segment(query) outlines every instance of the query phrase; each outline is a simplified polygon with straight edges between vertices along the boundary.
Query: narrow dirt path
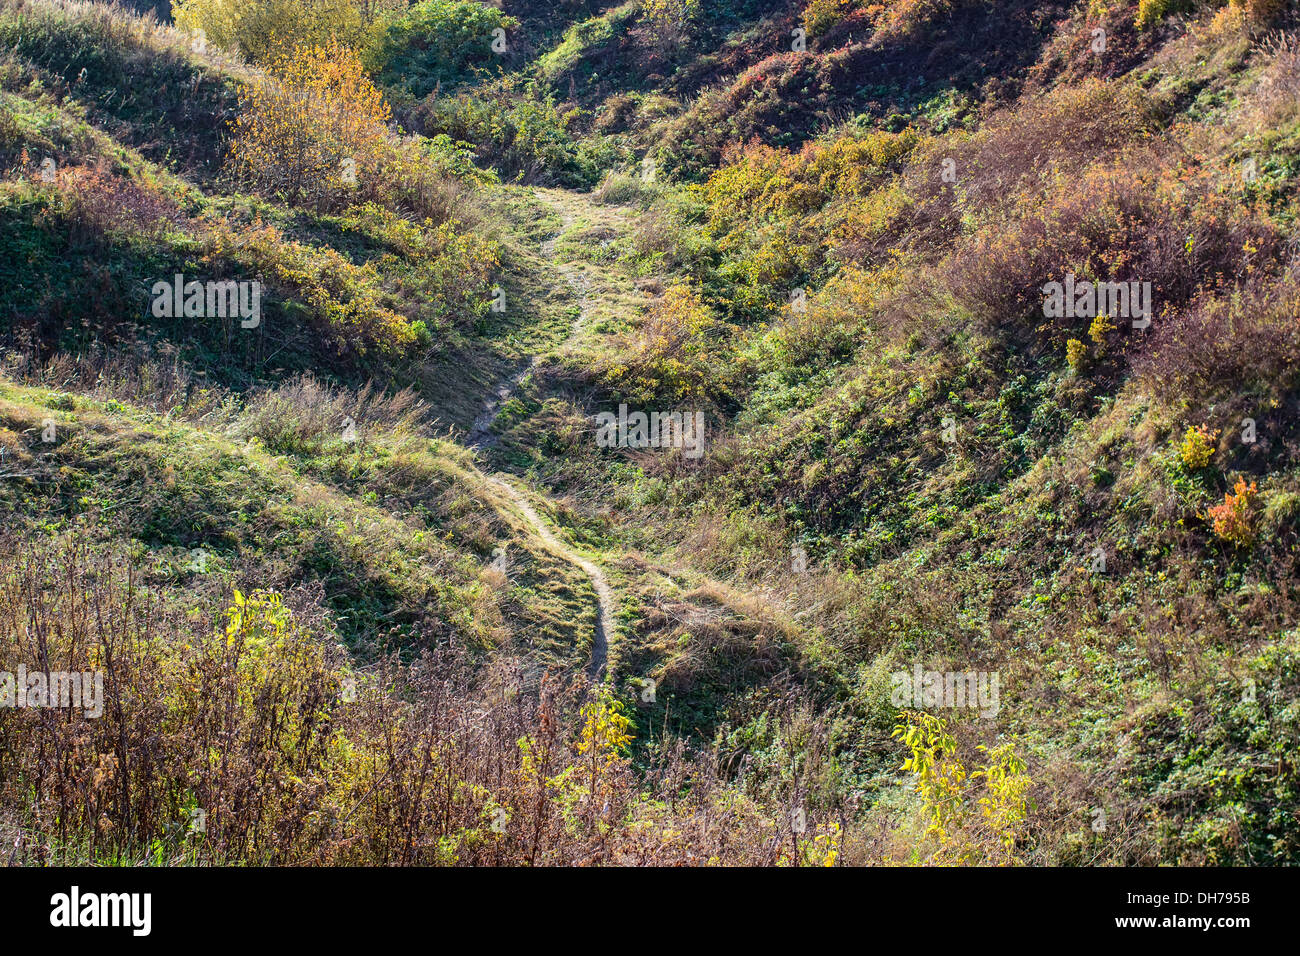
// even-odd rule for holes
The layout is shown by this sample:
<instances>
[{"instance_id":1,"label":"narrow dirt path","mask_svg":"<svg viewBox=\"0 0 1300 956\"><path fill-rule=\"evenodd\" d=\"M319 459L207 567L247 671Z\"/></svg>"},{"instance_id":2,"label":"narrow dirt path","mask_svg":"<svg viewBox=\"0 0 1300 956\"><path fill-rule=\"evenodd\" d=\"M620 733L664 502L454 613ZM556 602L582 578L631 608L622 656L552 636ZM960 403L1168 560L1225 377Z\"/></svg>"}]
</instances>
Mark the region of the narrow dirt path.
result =
<instances>
[{"instance_id":1,"label":"narrow dirt path","mask_svg":"<svg viewBox=\"0 0 1300 956\"><path fill-rule=\"evenodd\" d=\"M540 363L541 356L534 356L529 364L508 379L500 382L494 391L494 397L489 400L471 426L467 440L472 448L491 448L497 443L497 437L489 428L500 410L527 376ZM544 194L535 191L533 195L559 211L562 222L560 230L541 244L541 253L544 259L553 262L559 238L573 223L574 217L568 210L548 200ZM580 313L569 333L567 341L580 331L586 317L587 305L580 277L566 265L560 264L557 268L571 287L578 293L580 301Z\"/></svg>"},{"instance_id":2,"label":"narrow dirt path","mask_svg":"<svg viewBox=\"0 0 1300 956\"><path fill-rule=\"evenodd\" d=\"M608 635L615 608L614 594L602 569L593 562L576 553L557 537L523 494L499 473L492 473L486 477L505 494L551 552L562 559L582 569L590 579L597 596L597 617L590 658L586 671L594 679L599 679L605 670L608 657Z\"/></svg>"},{"instance_id":3,"label":"narrow dirt path","mask_svg":"<svg viewBox=\"0 0 1300 956\"><path fill-rule=\"evenodd\" d=\"M471 448L484 449L494 447L499 437L492 432L490 426L503 406L513 394L521 383L541 360L535 355L530 364L509 379L499 384L494 392L494 397L487 402L483 410L476 418L467 436L467 443Z\"/></svg>"},{"instance_id":4,"label":"narrow dirt path","mask_svg":"<svg viewBox=\"0 0 1300 956\"><path fill-rule=\"evenodd\" d=\"M608 639L616 607L613 591L602 569L593 562L577 553L557 536L520 490L501 473L485 473L488 480L504 493L550 551L562 559L580 568L590 579L597 598L597 618L587 673L594 679L600 679L606 670L608 656ZM498 440L490 426L501 408L515 392L522 381L540 362L542 356L535 356L526 367L499 385L473 424L467 439L468 446L475 450L485 450L494 446ZM555 263L556 269L578 296L579 310L566 342L582 331L590 312L587 287L580 273L563 263ZM573 223L574 217L566 208L539 192L534 194L559 212L563 224L559 232L542 244L541 249L544 258L554 263L559 238Z\"/></svg>"}]
</instances>

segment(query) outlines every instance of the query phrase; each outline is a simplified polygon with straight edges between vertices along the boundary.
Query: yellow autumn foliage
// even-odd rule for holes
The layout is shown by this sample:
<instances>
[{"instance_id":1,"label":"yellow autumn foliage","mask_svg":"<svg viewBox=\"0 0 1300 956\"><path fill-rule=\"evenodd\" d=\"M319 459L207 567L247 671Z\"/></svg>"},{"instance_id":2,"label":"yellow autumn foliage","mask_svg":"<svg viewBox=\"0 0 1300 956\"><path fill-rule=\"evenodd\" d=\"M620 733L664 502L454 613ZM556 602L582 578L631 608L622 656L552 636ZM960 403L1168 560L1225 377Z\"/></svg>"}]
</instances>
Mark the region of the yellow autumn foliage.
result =
<instances>
[{"instance_id":1,"label":"yellow autumn foliage","mask_svg":"<svg viewBox=\"0 0 1300 956\"><path fill-rule=\"evenodd\" d=\"M335 40L320 46L301 47L273 58L269 74L256 77L240 91L240 115L233 123L228 162L236 178L263 194L281 196L291 204L327 208L343 205L356 190L378 180L382 163L392 150L387 124L391 113L380 90L369 79L357 54Z\"/></svg>"},{"instance_id":2,"label":"yellow autumn foliage","mask_svg":"<svg viewBox=\"0 0 1300 956\"><path fill-rule=\"evenodd\" d=\"M268 64L285 51L300 46L336 42L359 48L381 8L377 3L361 3L356 0L175 0L173 14L177 27L202 38L204 42L231 52L238 52L252 63Z\"/></svg>"}]
</instances>

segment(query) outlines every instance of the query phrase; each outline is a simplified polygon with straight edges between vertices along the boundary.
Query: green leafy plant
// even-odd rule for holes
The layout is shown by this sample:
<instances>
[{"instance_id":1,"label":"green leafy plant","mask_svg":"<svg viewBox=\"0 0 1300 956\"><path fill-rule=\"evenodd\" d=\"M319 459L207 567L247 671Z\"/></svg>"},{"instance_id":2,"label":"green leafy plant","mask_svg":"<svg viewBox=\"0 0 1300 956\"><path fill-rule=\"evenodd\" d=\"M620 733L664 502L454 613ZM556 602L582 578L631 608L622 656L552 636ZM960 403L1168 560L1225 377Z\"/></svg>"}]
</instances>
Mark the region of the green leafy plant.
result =
<instances>
[{"instance_id":1,"label":"green leafy plant","mask_svg":"<svg viewBox=\"0 0 1300 956\"><path fill-rule=\"evenodd\" d=\"M380 83L403 88L416 97L424 97L436 89L466 81L478 73L498 73L510 46L506 33L518 27L518 20L491 6L471 0L421 0L404 10L383 20L377 31L377 37L365 51L365 61ZM492 49L495 42L500 52Z\"/></svg>"}]
</instances>

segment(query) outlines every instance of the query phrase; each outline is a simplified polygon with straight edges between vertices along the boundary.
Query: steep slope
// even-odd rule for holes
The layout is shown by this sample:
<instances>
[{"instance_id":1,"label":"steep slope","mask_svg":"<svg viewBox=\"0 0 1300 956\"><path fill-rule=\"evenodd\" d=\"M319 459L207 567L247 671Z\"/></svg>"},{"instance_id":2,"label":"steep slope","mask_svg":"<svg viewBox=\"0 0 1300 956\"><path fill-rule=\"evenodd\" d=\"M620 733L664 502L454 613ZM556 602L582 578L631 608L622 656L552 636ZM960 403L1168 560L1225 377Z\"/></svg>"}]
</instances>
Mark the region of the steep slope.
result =
<instances>
[{"instance_id":1,"label":"steep slope","mask_svg":"<svg viewBox=\"0 0 1300 956\"><path fill-rule=\"evenodd\" d=\"M1261 0L1191 3L784 0L481 5L438 0L382 26L396 74L367 43L296 64L195 48L192 36L102 6L9 0L0 7L0 335L0 499L8 519L6 587L26 610L0 617L0 651L24 654L33 619L82 620L57 581L134 581L186 626L174 644L150 631L136 672L177 691L114 729L166 721L178 744L133 801L105 798L106 837L79 818L57 848L72 858L135 860L165 834L194 799L234 807L204 861L1282 864L1300 852L1300 674L1295 583L1300 551L1300 276L1297 272L1300 64L1296 5ZM317 194L250 172L234 144L257 96L311 71L394 106L368 128L379 157L359 183L338 183L331 152ZM197 687L229 689L244 722L223 731L276 770L280 841L254 826L254 785L191 763ZM266 281L261 327L149 311L151 283L178 273ZM25 835L71 817L56 795L92 779L75 761L58 781L25 762L0 807L0 824ZM607 441L599 422L630 412L704 420L703 441ZM427 61L458 28L513 17L501 52L478 35L454 64ZM313 729L341 720L341 738L304 729L298 745L259 730L280 698ZM248 669L206 650L211 685L174 678L214 634L216 647L258 648ZM353 673L374 679L362 707L335 697ZM133 631L129 599L93 645ZM107 563L86 573L82 543Z\"/></svg>"},{"instance_id":2,"label":"steep slope","mask_svg":"<svg viewBox=\"0 0 1300 956\"><path fill-rule=\"evenodd\" d=\"M1297 556L1295 210L1295 41L1287 11L1224 4L1182 24L1133 6L1034 8L1054 21L1019 65L988 71L1003 82L981 110L968 102L955 129L922 114L908 127L882 121L890 103L863 97L854 119L810 138L835 99L811 101L792 87L737 84L732 99L703 97L670 123L662 164L702 183L693 189L637 170L610 178L599 192L641 207L631 231L587 248L632 273L660 275L647 289L687 289L647 303L645 316L614 343L535 384L534 415L514 426L538 474L577 508L581 524L681 577L694 569L783 612L789 642L764 673L769 687L816 701L838 720L842 786L873 795L873 817L898 819L890 737L899 708L892 673L995 674L1002 690L995 715L928 707L951 725L963 761L1009 742L1027 761L1039 809L1030 817L1035 859L1077 862L1279 862L1293 857L1296 829L1294 584ZM660 697L648 724L718 731L736 760L760 761L773 732L771 702L754 693L745 661L768 657L765 642L708 639L718 659L698 647L711 622L650 589L634 609L615 676L635 692L650 677ZM702 462L675 452L602 452L582 422L623 402L636 410L705 409L716 429ZM1048 313L1042 288L1068 279L1150 284L1151 316ZM936 40L961 21L932 10L929 20L879 22L866 45ZM846 32L833 32L791 63L829 72L860 49ZM734 125L750 107L801 121ZM731 145L678 159L696 136ZM1086 49L1095 29L1108 33L1104 52Z\"/></svg>"}]
</instances>

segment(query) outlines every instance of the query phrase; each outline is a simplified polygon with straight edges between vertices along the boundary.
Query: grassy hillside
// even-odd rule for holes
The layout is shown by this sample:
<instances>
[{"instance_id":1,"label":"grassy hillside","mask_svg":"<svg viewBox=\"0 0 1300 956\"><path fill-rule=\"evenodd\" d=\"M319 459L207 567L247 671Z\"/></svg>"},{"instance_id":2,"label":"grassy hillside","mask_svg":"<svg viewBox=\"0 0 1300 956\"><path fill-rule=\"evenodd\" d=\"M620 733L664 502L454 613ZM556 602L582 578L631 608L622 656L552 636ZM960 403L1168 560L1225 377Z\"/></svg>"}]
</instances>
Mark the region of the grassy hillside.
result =
<instances>
[{"instance_id":1,"label":"grassy hillside","mask_svg":"<svg viewBox=\"0 0 1300 956\"><path fill-rule=\"evenodd\" d=\"M1288 864L1300 855L1300 645L1295 586L1300 553L1300 275L1296 262L1300 134L1300 12L1284 1L685 0L243 4L241 20L202 0L154 14L94 3L0 0L0 595L0 672L58 664L107 673L106 714L92 721L31 709L0 725L0 830L24 862L573 864ZM703 415L704 447L606 447L598 417L620 410ZM257 316L159 309L156 287L183 278L260 284ZM915 672L981 676L981 706L909 695Z\"/></svg>"}]
</instances>

